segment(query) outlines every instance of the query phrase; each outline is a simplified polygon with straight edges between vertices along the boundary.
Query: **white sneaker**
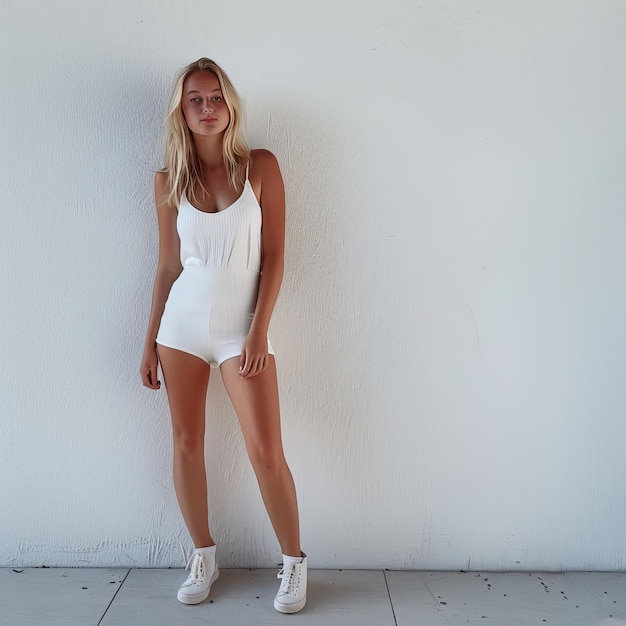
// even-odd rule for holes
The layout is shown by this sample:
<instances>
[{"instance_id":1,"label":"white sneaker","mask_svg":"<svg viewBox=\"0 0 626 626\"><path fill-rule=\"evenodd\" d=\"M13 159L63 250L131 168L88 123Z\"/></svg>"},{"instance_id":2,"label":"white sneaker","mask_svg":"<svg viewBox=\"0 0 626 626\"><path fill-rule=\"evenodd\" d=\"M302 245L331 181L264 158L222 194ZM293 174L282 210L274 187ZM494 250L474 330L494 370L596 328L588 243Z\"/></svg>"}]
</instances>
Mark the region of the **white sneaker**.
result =
<instances>
[{"instance_id":1,"label":"white sneaker","mask_svg":"<svg viewBox=\"0 0 626 626\"><path fill-rule=\"evenodd\" d=\"M304 553L302 563L292 563L284 566L279 572L277 577L282 579L280 587L274 601L274 606L276 610L282 613L295 613L301 610L305 605L306 601L307 579L307 558Z\"/></svg>"},{"instance_id":2,"label":"white sneaker","mask_svg":"<svg viewBox=\"0 0 626 626\"><path fill-rule=\"evenodd\" d=\"M190 571L190 574L178 591L177 597L180 602L187 604L196 604L202 602L208 597L212 583L219 577L219 571L215 559L215 550L211 554L207 555L205 551L195 549L187 567Z\"/></svg>"}]
</instances>

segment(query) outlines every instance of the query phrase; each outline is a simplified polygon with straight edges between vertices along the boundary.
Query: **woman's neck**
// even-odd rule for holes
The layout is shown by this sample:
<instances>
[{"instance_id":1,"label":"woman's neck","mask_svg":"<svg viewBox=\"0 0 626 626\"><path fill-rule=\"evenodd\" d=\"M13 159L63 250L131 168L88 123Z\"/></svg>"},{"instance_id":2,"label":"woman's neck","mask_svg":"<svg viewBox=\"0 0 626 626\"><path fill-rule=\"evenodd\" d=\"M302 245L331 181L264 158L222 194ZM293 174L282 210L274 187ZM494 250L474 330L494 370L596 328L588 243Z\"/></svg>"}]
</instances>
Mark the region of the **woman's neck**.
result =
<instances>
[{"instance_id":1,"label":"woman's neck","mask_svg":"<svg viewBox=\"0 0 626 626\"><path fill-rule=\"evenodd\" d=\"M204 168L207 170L217 169L224 166L223 149L223 135L213 137L202 137L194 136L194 140L195 150L198 157Z\"/></svg>"}]
</instances>

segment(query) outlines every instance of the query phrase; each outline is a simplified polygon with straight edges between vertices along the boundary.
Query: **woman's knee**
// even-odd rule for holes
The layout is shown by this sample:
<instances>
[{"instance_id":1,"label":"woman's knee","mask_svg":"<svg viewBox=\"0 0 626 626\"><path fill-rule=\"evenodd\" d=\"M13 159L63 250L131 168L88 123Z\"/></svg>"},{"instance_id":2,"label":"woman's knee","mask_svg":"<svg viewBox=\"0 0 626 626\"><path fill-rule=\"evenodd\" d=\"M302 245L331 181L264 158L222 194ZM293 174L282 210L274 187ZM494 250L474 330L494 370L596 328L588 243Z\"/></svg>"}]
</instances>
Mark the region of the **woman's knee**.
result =
<instances>
[{"instance_id":1,"label":"woman's knee","mask_svg":"<svg viewBox=\"0 0 626 626\"><path fill-rule=\"evenodd\" d=\"M248 450L250 460L256 472L271 473L283 471L288 467L283 453L282 446L277 447L273 446L252 445Z\"/></svg>"},{"instance_id":2,"label":"woman's knee","mask_svg":"<svg viewBox=\"0 0 626 626\"><path fill-rule=\"evenodd\" d=\"M173 427L173 437L174 447L176 451L186 456L195 456L199 454L204 454L204 428L178 427Z\"/></svg>"}]
</instances>

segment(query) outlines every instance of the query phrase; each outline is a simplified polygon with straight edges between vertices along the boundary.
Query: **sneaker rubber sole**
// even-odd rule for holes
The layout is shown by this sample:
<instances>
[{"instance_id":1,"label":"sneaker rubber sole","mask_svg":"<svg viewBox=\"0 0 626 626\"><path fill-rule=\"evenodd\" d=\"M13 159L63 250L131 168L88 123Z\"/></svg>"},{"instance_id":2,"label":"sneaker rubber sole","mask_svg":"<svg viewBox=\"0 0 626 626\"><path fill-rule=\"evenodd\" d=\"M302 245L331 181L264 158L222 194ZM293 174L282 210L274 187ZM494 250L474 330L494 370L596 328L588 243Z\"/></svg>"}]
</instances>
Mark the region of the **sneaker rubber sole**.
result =
<instances>
[{"instance_id":1,"label":"sneaker rubber sole","mask_svg":"<svg viewBox=\"0 0 626 626\"><path fill-rule=\"evenodd\" d=\"M182 603L191 605L200 603L204 601L208 596L210 592L211 587L215 581L219 576L219 568L214 573L211 578L210 583L206 591L200 594L197 594L192 596L184 594L181 594L180 589L177 595L177 599Z\"/></svg>"},{"instance_id":2,"label":"sneaker rubber sole","mask_svg":"<svg viewBox=\"0 0 626 626\"><path fill-rule=\"evenodd\" d=\"M280 602L276 599L274 601L274 607L278 612L285 613L289 614L298 612L305 606L306 600L306 595L303 599L296 603L285 604Z\"/></svg>"}]
</instances>

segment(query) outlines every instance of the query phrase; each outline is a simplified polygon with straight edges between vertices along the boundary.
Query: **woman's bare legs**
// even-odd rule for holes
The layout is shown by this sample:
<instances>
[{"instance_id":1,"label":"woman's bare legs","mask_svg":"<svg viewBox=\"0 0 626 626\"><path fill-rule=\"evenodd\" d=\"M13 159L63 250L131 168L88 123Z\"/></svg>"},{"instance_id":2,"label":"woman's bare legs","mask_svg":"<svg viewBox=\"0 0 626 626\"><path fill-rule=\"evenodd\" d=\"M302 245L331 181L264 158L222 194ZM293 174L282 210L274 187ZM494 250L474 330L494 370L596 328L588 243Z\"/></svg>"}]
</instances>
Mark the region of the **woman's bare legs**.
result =
<instances>
[{"instance_id":1,"label":"woman's bare legs","mask_svg":"<svg viewBox=\"0 0 626 626\"><path fill-rule=\"evenodd\" d=\"M239 419L249 456L257 478L263 500L283 553L287 555L300 556L299 521L295 487L292 476L284 456L281 435L277 377L274 357L270 354L267 368L254 377L245 379L239 375L239 357L227 360L221 366L222 379Z\"/></svg>"},{"instance_id":2,"label":"woman's bare legs","mask_svg":"<svg viewBox=\"0 0 626 626\"><path fill-rule=\"evenodd\" d=\"M214 542L209 531L207 488L205 461L205 415L206 399L210 370L209 365L197 357L181 351L159 345L158 352L167 391L173 428L174 466L173 474L176 493L180 508L193 542L196 548L212 546Z\"/></svg>"}]
</instances>

